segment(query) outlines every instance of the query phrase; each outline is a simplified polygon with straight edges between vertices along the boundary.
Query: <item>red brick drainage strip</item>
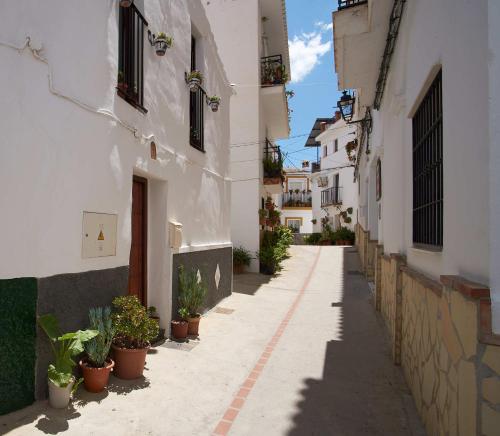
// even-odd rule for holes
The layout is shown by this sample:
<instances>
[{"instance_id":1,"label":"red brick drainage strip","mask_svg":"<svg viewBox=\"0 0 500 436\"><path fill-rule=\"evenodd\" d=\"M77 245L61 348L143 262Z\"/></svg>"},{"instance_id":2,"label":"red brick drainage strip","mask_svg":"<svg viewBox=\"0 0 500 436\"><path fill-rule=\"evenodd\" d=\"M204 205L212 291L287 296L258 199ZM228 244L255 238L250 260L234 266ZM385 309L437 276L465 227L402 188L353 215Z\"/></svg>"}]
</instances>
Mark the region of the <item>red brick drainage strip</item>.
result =
<instances>
[{"instance_id":1,"label":"red brick drainage strip","mask_svg":"<svg viewBox=\"0 0 500 436\"><path fill-rule=\"evenodd\" d=\"M312 266L298 294L278 328L264 350L259 360L246 379L222 418L216 427L213 433L214 436L226 436L237 416L242 409L248 396L268 361L274 349L297 308L304 294L305 290L309 283L318 261L322 247L319 247Z\"/></svg>"}]
</instances>

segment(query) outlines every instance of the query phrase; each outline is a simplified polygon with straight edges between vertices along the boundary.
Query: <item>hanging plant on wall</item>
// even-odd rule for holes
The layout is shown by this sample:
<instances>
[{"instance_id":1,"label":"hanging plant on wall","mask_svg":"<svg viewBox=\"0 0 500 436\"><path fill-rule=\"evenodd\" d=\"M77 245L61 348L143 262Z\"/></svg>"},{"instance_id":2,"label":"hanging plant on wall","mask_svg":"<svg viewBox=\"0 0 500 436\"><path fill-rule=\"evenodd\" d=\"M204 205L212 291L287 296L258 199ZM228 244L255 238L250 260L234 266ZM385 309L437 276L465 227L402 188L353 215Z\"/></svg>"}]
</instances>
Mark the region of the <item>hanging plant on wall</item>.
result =
<instances>
[{"instance_id":1,"label":"hanging plant on wall","mask_svg":"<svg viewBox=\"0 0 500 436\"><path fill-rule=\"evenodd\" d=\"M221 98L217 96L213 96L211 97L207 97L207 102L208 104L211 108L212 112L217 112L220 104Z\"/></svg>"},{"instance_id":2,"label":"hanging plant on wall","mask_svg":"<svg viewBox=\"0 0 500 436\"><path fill-rule=\"evenodd\" d=\"M166 52L167 48L171 48L173 44L173 39L171 36L167 36L164 32L159 32L156 36L153 43L155 48L156 54L159 56L164 56Z\"/></svg>"},{"instance_id":3,"label":"hanging plant on wall","mask_svg":"<svg viewBox=\"0 0 500 436\"><path fill-rule=\"evenodd\" d=\"M201 85L203 80L203 76L201 72L196 70L194 70L189 73L186 78L189 88L192 93L197 92L198 89Z\"/></svg>"},{"instance_id":4,"label":"hanging plant on wall","mask_svg":"<svg viewBox=\"0 0 500 436\"><path fill-rule=\"evenodd\" d=\"M357 141L355 140L356 141L351 141L346 144L345 148L347 155L349 161L354 163L356 160L355 149L356 151L357 145Z\"/></svg>"}]
</instances>

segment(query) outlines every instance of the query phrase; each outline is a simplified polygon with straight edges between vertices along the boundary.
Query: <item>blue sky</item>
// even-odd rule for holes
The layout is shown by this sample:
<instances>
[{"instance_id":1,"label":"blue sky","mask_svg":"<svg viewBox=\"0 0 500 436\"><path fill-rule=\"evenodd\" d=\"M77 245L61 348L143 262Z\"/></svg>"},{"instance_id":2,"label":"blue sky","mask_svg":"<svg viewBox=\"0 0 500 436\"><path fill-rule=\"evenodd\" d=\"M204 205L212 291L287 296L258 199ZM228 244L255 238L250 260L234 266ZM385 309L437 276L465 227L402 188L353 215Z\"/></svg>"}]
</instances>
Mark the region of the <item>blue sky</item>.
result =
<instances>
[{"instance_id":1,"label":"blue sky","mask_svg":"<svg viewBox=\"0 0 500 436\"><path fill-rule=\"evenodd\" d=\"M332 12L336 7L336 2L332 0L286 0L292 82L288 84L287 88L295 91L295 96L290 101L290 105L293 110L291 125L291 137L305 133L309 133L316 118L332 116L335 111L334 107L341 93L337 90L337 78L334 72L332 32ZM285 162L285 166L291 166L290 159L296 167L300 167L302 160L311 160L316 158L316 149L307 149L303 147L307 137L298 137L278 142L285 153L292 153Z\"/></svg>"}]
</instances>

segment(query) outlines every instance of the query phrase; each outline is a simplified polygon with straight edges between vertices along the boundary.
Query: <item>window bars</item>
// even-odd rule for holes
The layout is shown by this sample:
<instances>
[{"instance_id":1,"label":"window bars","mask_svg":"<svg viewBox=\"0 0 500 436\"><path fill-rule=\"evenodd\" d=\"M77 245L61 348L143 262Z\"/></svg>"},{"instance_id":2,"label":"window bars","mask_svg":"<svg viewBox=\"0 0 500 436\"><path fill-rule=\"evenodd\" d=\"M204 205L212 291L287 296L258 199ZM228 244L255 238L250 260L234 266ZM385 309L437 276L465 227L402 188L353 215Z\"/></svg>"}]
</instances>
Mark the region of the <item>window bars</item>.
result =
<instances>
[{"instance_id":1,"label":"window bars","mask_svg":"<svg viewBox=\"0 0 500 436\"><path fill-rule=\"evenodd\" d=\"M430 87L412 120L413 150L413 243L417 246L429 247L435 249L441 249L443 245L443 153L442 102L442 72L440 71Z\"/></svg>"},{"instance_id":2,"label":"window bars","mask_svg":"<svg viewBox=\"0 0 500 436\"><path fill-rule=\"evenodd\" d=\"M144 42L144 29L148 24L145 19L133 3L130 7L126 8L120 7L119 18L119 69L117 89L119 95L132 105L145 113L147 111L144 107L144 77L143 64Z\"/></svg>"},{"instance_id":3,"label":"window bars","mask_svg":"<svg viewBox=\"0 0 500 436\"><path fill-rule=\"evenodd\" d=\"M338 0L338 10L341 10L349 8L355 6L363 4L365 4L369 1L367 0Z\"/></svg>"}]
</instances>

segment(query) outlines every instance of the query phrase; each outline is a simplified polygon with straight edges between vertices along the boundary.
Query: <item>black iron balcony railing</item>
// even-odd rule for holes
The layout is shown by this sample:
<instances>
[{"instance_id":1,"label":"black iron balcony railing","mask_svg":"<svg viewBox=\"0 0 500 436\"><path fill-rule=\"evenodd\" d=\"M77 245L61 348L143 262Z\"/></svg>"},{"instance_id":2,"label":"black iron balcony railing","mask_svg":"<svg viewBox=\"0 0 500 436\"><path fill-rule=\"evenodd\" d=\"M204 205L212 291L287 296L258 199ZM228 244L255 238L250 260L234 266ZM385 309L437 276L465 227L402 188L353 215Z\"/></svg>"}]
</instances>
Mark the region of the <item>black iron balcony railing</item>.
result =
<instances>
[{"instance_id":1,"label":"black iron balcony railing","mask_svg":"<svg viewBox=\"0 0 500 436\"><path fill-rule=\"evenodd\" d=\"M264 174L264 178L282 178L283 174L282 170L283 166L282 154L279 146L272 144L267 138L266 141L264 152L263 166Z\"/></svg>"},{"instance_id":2,"label":"black iron balcony railing","mask_svg":"<svg viewBox=\"0 0 500 436\"><path fill-rule=\"evenodd\" d=\"M331 205L337 205L342 204L342 187L333 186L335 187L328 188L321 191L321 207L325 207Z\"/></svg>"},{"instance_id":3,"label":"black iron balcony railing","mask_svg":"<svg viewBox=\"0 0 500 436\"><path fill-rule=\"evenodd\" d=\"M294 191L282 194L282 208L291 207L312 207L312 198L310 192L300 192L296 193Z\"/></svg>"},{"instance_id":4,"label":"black iron balcony railing","mask_svg":"<svg viewBox=\"0 0 500 436\"><path fill-rule=\"evenodd\" d=\"M312 173L319 172L321 169L320 162L312 162L311 165L311 171Z\"/></svg>"},{"instance_id":5,"label":"black iron balcony railing","mask_svg":"<svg viewBox=\"0 0 500 436\"><path fill-rule=\"evenodd\" d=\"M363 4L365 4L369 1L367 0L338 0L338 10L346 9L351 7Z\"/></svg>"},{"instance_id":6,"label":"black iron balcony railing","mask_svg":"<svg viewBox=\"0 0 500 436\"><path fill-rule=\"evenodd\" d=\"M281 85L286 83L288 79L288 75L285 67L283 63L282 55L275 55L261 58L261 82L262 86L266 86Z\"/></svg>"}]
</instances>

